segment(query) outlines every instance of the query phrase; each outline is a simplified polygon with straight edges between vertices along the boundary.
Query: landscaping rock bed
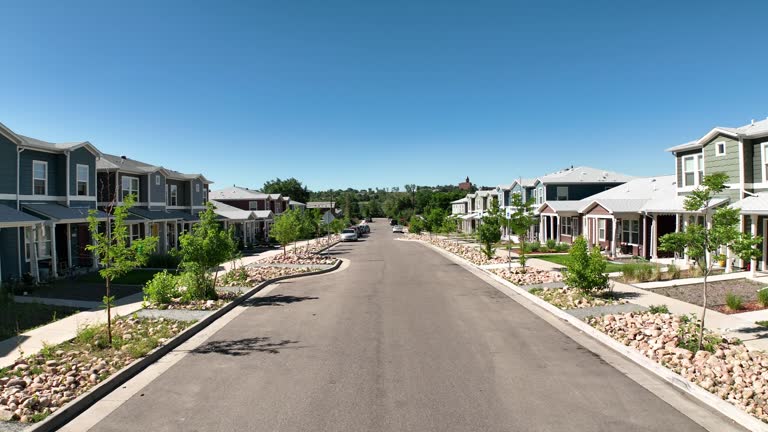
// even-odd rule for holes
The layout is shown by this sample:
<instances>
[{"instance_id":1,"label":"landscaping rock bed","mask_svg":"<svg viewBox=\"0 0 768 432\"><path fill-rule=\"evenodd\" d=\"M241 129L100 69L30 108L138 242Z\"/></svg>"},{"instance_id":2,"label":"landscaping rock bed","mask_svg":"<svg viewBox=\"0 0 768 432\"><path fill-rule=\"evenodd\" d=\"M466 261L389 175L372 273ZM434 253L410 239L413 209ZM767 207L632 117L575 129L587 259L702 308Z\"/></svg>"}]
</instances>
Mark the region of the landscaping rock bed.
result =
<instances>
[{"instance_id":1,"label":"landscaping rock bed","mask_svg":"<svg viewBox=\"0 0 768 432\"><path fill-rule=\"evenodd\" d=\"M336 258L320 255L313 253L304 253L303 250L298 253L289 253L284 255L282 254L271 257L263 261L258 262L259 265L264 264L281 264L304 265L334 265L337 260Z\"/></svg>"},{"instance_id":2,"label":"landscaping rock bed","mask_svg":"<svg viewBox=\"0 0 768 432\"><path fill-rule=\"evenodd\" d=\"M698 326L691 318L665 314L641 313L628 313L620 315L608 315L590 318L587 322L592 326L624 344L633 347L649 358L672 370L688 380L740 408L764 422L768 422L768 354L755 351L751 352L737 341L724 339L719 336L708 332L706 339L711 351L690 351L691 340L695 344Z\"/></svg>"},{"instance_id":3,"label":"landscaping rock bed","mask_svg":"<svg viewBox=\"0 0 768 432\"><path fill-rule=\"evenodd\" d=\"M106 341L106 325L83 328L75 339L55 346L46 347L36 355L17 360L12 366L0 370L0 421L19 421L24 423L40 421L66 404L135 360L145 355L185 329L193 323L163 319L122 318L113 321L113 347L108 348Z\"/></svg>"},{"instance_id":4,"label":"landscaping rock bed","mask_svg":"<svg viewBox=\"0 0 768 432\"><path fill-rule=\"evenodd\" d=\"M549 271L528 267L524 269L517 267L518 268L506 269L494 269L492 272L518 286L526 286L542 284L550 284L552 283L561 282L563 278L561 273L556 271Z\"/></svg>"},{"instance_id":5,"label":"landscaping rock bed","mask_svg":"<svg viewBox=\"0 0 768 432\"><path fill-rule=\"evenodd\" d=\"M404 235L405 238L424 241L456 255L477 265L483 265L507 262L506 258L496 257L489 259L482 253L478 247L469 246L465 244L458 244L454 241L447 240L433 236L431 237L426 234L411 234L409 233Z\"/></svg>"},{"instance_id":6,"label":"landscaping rock bed","mask_svg":"<svg viewBox=\"0 0 768 432\"><path fill-rule=\"evenodd\" d=\"M219 277L217 284L222 286L239 287L253 287L267 280L279 277L300 274L318 270L317 268L307 267L278 267L261 266L257 267L241 267L232 270L226 274Z\"/></svg>"},{"instance_id":7,"label":"landscaping rock bed","mask_svg":"<svg viewBox=\"0 0 768 432\"><path fill-rule=\"evenodd\" d=\"M217 290L218 300L188 300L181 297L171 299L171 303L157 303L149 302L145 303L145 309L166 310L184 310L207 311L217 310L229 303L240 295L240 293L226 290Z\"/></svg>"},{"instance_id":8,"label":"landscaping rock bed","mask_svg":"<svg viewBox=\"0 0 768 432\"><path fill-rule=\"evenodd\" d=\"M606 292L595 295L586 294L579 290L567 287L562 288L533 288L528 291L560 309L571 309L592 308L602 306L624 304L628 303L626 300L612 297Z\"/></svg>"},{"instance_id":9,"label":"landscaping rock bed","mask_svg":"<svg viewBox=\"0 0 768 432\"><path fill-rule=\"evenodd\" d=\"M745 303L753 302L757 300L757 291L765 285L746 279L732 279L734 280L714 281L708 283L707 307L711 308L715 308L726 304L726 296L731 293L741 297ZM701 305L703 301L703 283L674 286L670 286L661 288L647 289L649 291L696 305Z\"/></svg>"}]
</instances>

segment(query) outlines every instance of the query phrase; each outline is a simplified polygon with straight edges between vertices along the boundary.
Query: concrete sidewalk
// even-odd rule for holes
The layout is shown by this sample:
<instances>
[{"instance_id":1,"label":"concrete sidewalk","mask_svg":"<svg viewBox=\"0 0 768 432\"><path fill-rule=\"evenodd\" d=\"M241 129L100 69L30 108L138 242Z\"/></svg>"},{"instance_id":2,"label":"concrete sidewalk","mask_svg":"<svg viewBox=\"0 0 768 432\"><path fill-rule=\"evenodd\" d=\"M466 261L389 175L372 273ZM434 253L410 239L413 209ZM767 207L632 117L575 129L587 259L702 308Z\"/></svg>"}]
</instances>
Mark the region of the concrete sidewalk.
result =
<instances>
[{"instance_id":1,"label":"concrete sidewalk","mask_svg":"<svg viewBox=\"0 0 768 432\"><path fill-rule=\"evenodd\" d=\"M36 353L46 345L52 345L62 343L75 337L79 329L87 325L105 323L107 317L105 309L100 308L78 313L46 325L28 331L20 335L0 342L0 368L9 366L21 355L27 356ZM113 316L126 316L142 309L143 294L139 293L121 299L112 310Z\"/></svg>"}]
</instances>

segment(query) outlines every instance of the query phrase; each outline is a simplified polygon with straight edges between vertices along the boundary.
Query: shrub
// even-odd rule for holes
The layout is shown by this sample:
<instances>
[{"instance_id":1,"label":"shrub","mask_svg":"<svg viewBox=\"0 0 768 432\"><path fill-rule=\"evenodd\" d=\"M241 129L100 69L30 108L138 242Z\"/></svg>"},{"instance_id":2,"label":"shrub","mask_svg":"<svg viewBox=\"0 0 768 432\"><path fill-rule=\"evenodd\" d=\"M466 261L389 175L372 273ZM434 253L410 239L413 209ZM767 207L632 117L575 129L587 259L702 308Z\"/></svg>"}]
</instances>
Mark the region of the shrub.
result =
<instances>
[{"instance_id":1,"label":"shrub","mask_svg":"<svg viewBox=\"0 0 768 432\"><path fill-rule=\"evenodd\" d=\"M155 274L152 280L147 283L144 288L145 300L155 303L162 304L166 304L170 303L172 299L180 297L179 282L179 278L165 270Z\"/></svg>"},{"instance_id":2,"label":"shrub","mask_svg":"<svg viewBox=\"0 0 768 432\"><path fill-rule=\"evenodd\" d=\"M600 253L599 249L595 247L589 252L586 241L583 237L579 236L574 242L569 253L569 260L564 280L567 285L580 290L584 293L588 293L609 288L608 283L608 277L605 273L606 267L606 261Z\"/></svg>"},{"instance_id":3,"label":"shrub","mask_svg":"<svg viewBox=\"0 0 768 432\"><path fill-rule=\"evenodd\" d=\"M569 251L570 247L570 244L566 243L559 243L558 245L557 243L555 250L558 252L565 252Z\"/></svg>"},{"instance_id":4,"label":"shrub","mask_svg":"<svg viewBox=\"0 0 768 432\"><path fill-rule=\"evenodd\" d=\"M728 293L726 296L726 303L727 307L731 310L741 310L743 307L743 300L741 296L738 296L732 293Z\"/></svg>"},{"instance_id":5,"label":"shrub","mask_svg":"<svg viewBox=\"0 0 768 432\"><path fill-rule=\"evenodd\" d=\"M538 241L534 241L532 242L527 244L527 252L538 252L541 248L541 243Z\"/></svg>"},{"instance_id":6,"label":"shrub","mask_svg":"<svg viewBox=\"0 0 768 432\"><path fill-rule=\"evenodd\" d=\"M145 267L150 268L155 268L174 269L178 268L181 259L177 256L170 254L155 253L150 255L148 259Z\"/></svg>"},{"instance_id":7,"label":"shrub","mask_svg":"<svg viewBox=\"0 0 768 432\"><path fill-rule=\"evenodd\" d=\"M408 231L411 233L418 234L422 232L425 228L425 224L423 219L415 215L411 217L408 226Z\"/></svg>"},{"instance_id":8,"label":"shrub","mask_svg":"<svg viewBox=\"0 0 768 432\"><path fill-rule=\"evenodd\" d=\"M650 305L649 308L649 312L653 314L668 314L669 312L668 306L663 304L661 305Z\"/></svg>"},{"instance_id":9,"label":"shrub","mask_svg":"<svg viewBox=\"0 0 768 432\"><path fill-rule=\"evenodd\" d=\"M768 307L768 288L764 288L757 291L757 300L760 305L764 307Z\"/></svg>"},{"instance_id":10,"label":"shrub","mask_svg":"<svg viewBox=\"0 0 768 432\"><path fill-rule=\"evenodd\" d=\"M625 282L631 282L635 281L640 282L644 282L652 280L660 280L659 268L653 264L641 262L631 262L621 266L622 270L622 277Z\"/></svg>"},{"instance_id":11,"label":"shrub","mask_svg":"<svg viewBox=\"0 0 768 432\"><path fill-rule=\"evenodd\" d=\"M553 239L548 239L546 242L546 247L550 250L555 250L557 247L557 242Z\"/></svg>"},{"instance_id":12,"label":"shrub","mask_svg":"<svg viewBox=\"0 0 768 432\"><path fill-rule=\"evenodd\" d=\"M686 349L694 353L698 352L698 341L701 324L696 318L694 313L689 316L682 316L681 324L678 330L678 347ZM702 341L702 350L714 353L722 339L704 328L704 335Z\"/></svg>"},{"instance_id":13,"label":"shrub","mask_svg":"<svg viewBox=\"0 0 768 432\"><path fill-rule=\"evenodd\" d=\"M248 282L249 274L247 268L241 266L233 269L225 274L222 279L222 283L228 285L232 284L243 285Z\"/></svg>"},{"instance_id":14,"label":"shrub","mask_svg":"<svg viewBox=\"0 0 768 432\"><path fill-rule=\"evenodd\" d=\"M178 282L180 287L186 287L186 291L183 292L183 298L186 300L195 300L206 299L215 300L219 298L216 291L211 288L213 276L205 272L195 271L190 270L182 273L179 277Z\"/></svg>"}]
</instances>

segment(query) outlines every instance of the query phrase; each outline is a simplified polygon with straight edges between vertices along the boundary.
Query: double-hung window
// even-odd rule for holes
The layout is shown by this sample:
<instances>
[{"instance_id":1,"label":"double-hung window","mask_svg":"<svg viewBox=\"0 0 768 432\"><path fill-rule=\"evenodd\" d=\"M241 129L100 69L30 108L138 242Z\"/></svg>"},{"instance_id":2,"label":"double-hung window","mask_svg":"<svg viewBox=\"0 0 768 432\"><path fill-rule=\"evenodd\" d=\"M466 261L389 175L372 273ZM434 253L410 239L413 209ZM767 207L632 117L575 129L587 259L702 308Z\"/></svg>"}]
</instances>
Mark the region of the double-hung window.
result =
<instances>
[{"instance_id":1,"label":"double-hung window","mask_svg":"<svg viewBox=\"0 0 768 432\"><path fill-rule=\"evenodd\" d=\"M140 228L141 228L139 224L131 224L133 225L129 225L129 243L133 243L132 242L140 239Z\"/></svg>"},{"instance_id":2,"label":"double-hung window","mask_svg":"<svg viewBox=\"0 0 768 432\"><path fill-rule=\"evenodd\" d=\"M195 184L195 189L196 193L199 193L200 191L200 184L198 183Z\"/></svg>"},{"instance_id":3,"label":"double-hung window","mask_svg":"<svg viewBox=\"0 0 768 432\"><path fill-rule=\"evenodd\" d=\"M560 223L561 229L561 235L572 236L573 234L573 230L572 219L568 217L564 218L562 218Z\"/></svg>"},{"instance_id":4,"label":"double-hung window","mask_svg":"<svg viewBox=\"0 0 768 432\"><path fill-rule=\"evenodd\" d=\"M717 156L721 156L726 155L726 142L722 141L720 142L716 142L715 145L715 155Z\"/></svg>"},{"instance_id":5,"label":"double-hung window","mask_svg":"<svg viewBox=\"0 0 768 432\"><path fill-rule=\"evenodd\" d=\"M639 244L639 220L624 220L622 223L622 241L625 243L632 244L636 245Z\"/></svg>"},{"instance_id":6,"label":"double-hung window","mask_svg":"<svg viewBox=\"0 0 768 432\"><path fill-rule=\"evenodd\" d=\"M33 195L47 195L47 183L48 181L47 162L43 161L33 161Z\"/></svg>"},{"instance_id":7,"label":"double-hung window","mask_svg":"<svg viewBox=\"0 0 768 432\"><path fill-rule=\"evenodd\" d=\"M156 186L160 186L161 184L161 179L159 174L156 174L155 177L155 184Z\"/></svg>"},{"instance_id":8,"label":"double-hung window","mask_svg":"<svg viewBox=\"0 0 768 432\"><path fill-rule=\"evenodd\" d=\"M128 195L134 195L138 201L139 191L139 179L135 177L123 176L121 182L121 199L123 202Z\"/></svg>"},{"instance_id":9,"label":"double-hung window","mask_svg":"<svg viewBox=\"0 0 768 432\"><path fill-rule=\"evenodd\" d=\"M24 230L25 234L25 256L27 261L31 260L33 248L36 248L36 259L47 259L51 258L51 241L51 227L46 225L39 225L37 226L28 228Z\"/></svg>"},{"instance_id":10,"label":"double-hung window","mask_svg":"<svg viewBox=\"0 0 768 432\"><path fill-rule=\"evenodd\" d=\"M89 165L76 164L76 196L88 196L89 190Z\"/></svg>"},{"instance_id":11,"label":"double-hung window","mask_svg":"<svg viewBox=\"0 0 768 432\"><path fill-rule=\"evenodd\" d=\"M692 155L683 157L683 186L695 186L701 183L703 179L703 155Z\"/></svg>"},{"instance_id":12,"label":"double-hung window","mask_svg":"<svg viewBox=\"0 0 768 432\"><path fill-rule=\"evenodd\" d=\"M606 219L598 219L598 237L599 241L605 241L606 239Z\"/></svg>"},{"instance_id":13,"label":"double-hung window","mask_svg":"<svg viewBox=\"0 0 768 432\"><path fill-rule=\"evenodd\" d=\"M568 200L568 187L566 186L558 186L557 189L557 200L560 201Z\"/></svg>"},{"instance_id":14,"label":"double-hung window","mask_svg":"<svg viewBox=\"0 0 768 432\"><path fill-rule=\"evenodd\" d=\"M177 185L170 185L169 188L169 205L172 206L177 206L178 204L178 192Z\"/></svg>"}]
</instances>

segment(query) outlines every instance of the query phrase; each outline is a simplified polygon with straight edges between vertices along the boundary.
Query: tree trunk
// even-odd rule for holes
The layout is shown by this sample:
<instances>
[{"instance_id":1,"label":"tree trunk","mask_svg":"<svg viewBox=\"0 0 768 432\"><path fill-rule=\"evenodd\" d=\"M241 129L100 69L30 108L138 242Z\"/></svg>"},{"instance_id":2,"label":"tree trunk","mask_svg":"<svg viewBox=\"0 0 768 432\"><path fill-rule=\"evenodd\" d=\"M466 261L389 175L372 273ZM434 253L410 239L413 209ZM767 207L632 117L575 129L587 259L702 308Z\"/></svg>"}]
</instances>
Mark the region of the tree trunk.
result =
<instances>
[{"instance_id":1,"label":"tree trunk","mask_svg":"<svg viewBox=\"0 0 768 432\"><path fill-rule=\"evenodd\" d=\"M701 350L703 345L703 338L705 319L707 307L707 292L708 284L707 286L708 271L705 271L704 277L703 288L703 309L702 313L701 324L699 334L698 346L698 350Z\"/></svg>"},{"instance_id":2,"label":"tree trunk","mask_svg":"<svg viewBox=\"0 0 768 432\"><path fill-rule=\"evenodd\" d=\"M108 342L111 348L112 344L112 340L111 317L111 307L110 292L111 278L106 278L106 298L107 320Z\"/></svg>"}]
</instances>

